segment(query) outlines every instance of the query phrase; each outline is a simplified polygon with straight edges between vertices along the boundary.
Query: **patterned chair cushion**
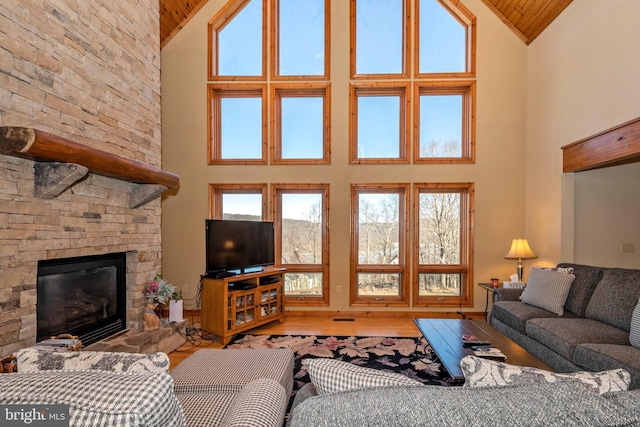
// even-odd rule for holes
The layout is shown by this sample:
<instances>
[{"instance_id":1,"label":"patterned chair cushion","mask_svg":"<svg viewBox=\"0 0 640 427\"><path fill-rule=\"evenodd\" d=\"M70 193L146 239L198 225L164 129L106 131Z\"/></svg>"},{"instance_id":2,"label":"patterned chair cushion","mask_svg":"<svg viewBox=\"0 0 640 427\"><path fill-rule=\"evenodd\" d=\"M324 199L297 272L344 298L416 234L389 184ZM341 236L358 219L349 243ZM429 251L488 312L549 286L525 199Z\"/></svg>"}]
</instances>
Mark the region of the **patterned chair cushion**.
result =
<instances>
[{"instance_id":1,"label":"patterned chair cushion","mask_svg":"<svg viewBox=\"0 0 640 427\"><path fill-rule=\"evenodd\" d=\"M316 359L304 359L303 363L307 368L311 380L316 388L318 395L322 395L346 390L370 387L376 387L398 385L421 385L421 383L403 375L357 366L350 363L332 359L322 358Z\"/></svg>"},{"instance_id":2,"label":"patterned chair cushion","mask_svg":"<svg viewBox=\"0 0 640 427\"><path fill-rule=\"evenodd\" d=\"M252 381L244 386L241 392L237 394L231 406L226 413L221 425L224 427L281 427L283 422L289 397L280 383L272 379L264 378L260 378Z\"/></svg>"},{"instance_id":3,"label":"patterned chair cushion","mask_svg":"<svg viewBox=\"0 0 640 427\"><path fill-rule=\"evenodd\" d=\"M144 354L117 352L74 351L56 352L28 348L17 351L17 362L19 372L32 372L53 370L72 371L97 370L115 372L144 372L167 373L170 365L170 361L167 354L160 352L149 354Z\"/></svg>"},{"instance_id":4,"label":"patterned chair cushion","mask_svg":"<svg viewBox=\"0 0 640 427\"><path fill-rule=\"evenodd\" d=\"M556 314L561 317L564 312L564 306L572 283L575 278L574 274L567 274L555 271L538 268L532 268L530 272L528 284L522 295L522 302L531 305L541 308Z\"/></svg>"},{"instance_id":5,"label":"patterned chair cushion","mask_svg":"<svg viewBox=\"0 0 640 427\"><path fill-rule=\"evenodd\" d=\"M172 370L170 374L174 377L176 393L238 393L243 389L244 385L258 378L270 378L280 382L288 394L292 392L293 384L294 352L287 348L275 349L201 349L192 354Z\"/></svg>"},{"instance_id":6,"label":"patterned chair cushion","mask_svg":"<svg viewBox=\"0 0 640 427\"><path fill-rule=\"evenodd\" d=\"M99 371L41 371L0 375L0 405L27 404L66 404L70 406L69 425L73 427L108 426L185 426L183 410L173 392L173 382L171 376L166 373L122 373Z\"/></svg>"},{"instance_id":7,"label":"patterned chair cushion","mask_svg":"<svg viewBox=\"0 0 640 427\"><path fill-rule=\"evenodd\" d=\"M587 390L596 391L600 394L608 392L628 390L631 379L630 374L622 369L617 369L600 372L588 372L584 371L565 374L555 373L535 368L512 365L506 363L489 360L473 356L466 356L461 361L461 366L465 379L465 387L475 387L475 388L507 385L512 384L573 382L584 386Z\"/></svg>"},{"instance_id":8,"label":"patterned chair cushion","mask_svg":"<svg viewBox=\"0 0 640 427\"><path fill-rule=\"evenodd\" d=\"M640 348L640 299L633 312L630 327L630 334L629 336L630 344L635 347Z\"/></svg>"}]
</instances>

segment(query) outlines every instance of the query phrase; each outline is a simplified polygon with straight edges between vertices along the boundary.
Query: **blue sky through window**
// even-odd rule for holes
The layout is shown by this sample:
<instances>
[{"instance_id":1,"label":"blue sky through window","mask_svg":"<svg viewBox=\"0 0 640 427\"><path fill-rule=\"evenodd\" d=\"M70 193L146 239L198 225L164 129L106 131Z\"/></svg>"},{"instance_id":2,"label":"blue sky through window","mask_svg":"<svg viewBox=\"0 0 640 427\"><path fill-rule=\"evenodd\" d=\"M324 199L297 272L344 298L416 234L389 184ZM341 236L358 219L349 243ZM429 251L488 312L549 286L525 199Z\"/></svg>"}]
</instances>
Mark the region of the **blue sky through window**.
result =
<instances>
[{"instance_id":1,"label":"blue sky through window","mask_svg":"<svg viewBox=\"0 0 640 427\"><path fill-rule=\"evenodd\" d=\"M279 0L279 60L279 75L324 75L324 0Z\"/></svg>"},{"instance_id":2,"label":"blue sky through window","mask_svg":"<svg viewBox=\"0 0 640 427\"><path fill-rule=\"evenodd\" d=\"M402 73L404 0L356 0L356 65L358 74ZM279 73L283 75L322 75L324 71L324 0L279 0ZM466 28L436 0L420 0L420 72L466 72ZM219 33L219 75L253 76L262 74L262 20L263 0L251 0ZM393 158L400 157L400 119L400 98L396 96L359 96L357 106L358 158ZM322 97L305 97L283 97L281 104L281 159L323 159L323 122ZM223 98L221 104L221 159L260 159L262 155L262 98ZM455 157L461 155L462 131L462 96L456 95L419 96L420 112L419 119L421 152L423 145L435 140L457 141Z\"/></svg>"},{"instance_id":3,"label":"blue sky through window","mask_svg":"<svg viewBox=\"0 0 640 427\"><path fill-rule=\"evenodd\" d=\"M218 74L224 76L256 76L262 74L262 0L252 0L218 33Z\"/></svg>"},{"instance_id":4,"label":"blue sky through window","mask_svg":"<svg viewBox=\"0 0 640 427\"><path fill-rule=\"evenodd\" d=\"M321 159L323 155L323 97L283 97L281 101L282 111L282 159L300 159L304 158Z\"/></svg>"}]
</instances>

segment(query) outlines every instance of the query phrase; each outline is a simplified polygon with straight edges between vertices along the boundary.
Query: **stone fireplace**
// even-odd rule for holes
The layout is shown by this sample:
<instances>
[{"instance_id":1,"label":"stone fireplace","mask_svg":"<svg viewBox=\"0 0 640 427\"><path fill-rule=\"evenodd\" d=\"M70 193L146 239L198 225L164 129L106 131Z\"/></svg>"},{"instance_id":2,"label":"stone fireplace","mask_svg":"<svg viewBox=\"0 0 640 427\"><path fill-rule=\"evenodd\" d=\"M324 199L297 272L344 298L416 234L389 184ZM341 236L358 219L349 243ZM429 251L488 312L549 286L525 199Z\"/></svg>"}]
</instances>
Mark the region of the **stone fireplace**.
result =
<instances>
[{"instance_id":1,"label":"stone fireplace","mask_svg":"<svg viewBox=\"0 0 640 427\"><path fill-rule=\"evenodd\" d=\"M160 57L158 14L159 3L77 1L63 0L53 2L27 1L7 3L0 14L0 126L37 129L107 153L160 168L161 160ZM37 336L37 275L38 261L118 253L126 253L126 328L131 331L142 331L143 289L145 282L161 271L161 210L159 197L139 207L130 207L131 183L112 177L89 173L71 187L52 198L38 197L35 193L37 161L0 154L0 357L34 344Z\"/></svg>"}]
</instances>

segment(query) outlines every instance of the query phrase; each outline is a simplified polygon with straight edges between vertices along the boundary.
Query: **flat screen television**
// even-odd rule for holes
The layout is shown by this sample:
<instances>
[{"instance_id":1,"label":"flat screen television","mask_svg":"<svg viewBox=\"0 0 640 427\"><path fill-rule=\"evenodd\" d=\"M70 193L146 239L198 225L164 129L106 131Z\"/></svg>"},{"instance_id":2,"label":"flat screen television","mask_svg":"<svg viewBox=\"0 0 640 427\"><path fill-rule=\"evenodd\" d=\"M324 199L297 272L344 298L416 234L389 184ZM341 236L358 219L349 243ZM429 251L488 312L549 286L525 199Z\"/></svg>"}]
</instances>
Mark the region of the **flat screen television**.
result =
<instances>
[{"instance_id":1,"label":"flat screen television","mask_svg":"<svg viewBox=\"0 0 640 427\"><path fill-rule=\"evenodd\" d=\"M275 260L274 241L274 222L235 220L215 220L207 219L205 224L206 232L206 277L222 277L234 274L260 270L264 266L273 265Z\"/></svg>"}]
</instances>

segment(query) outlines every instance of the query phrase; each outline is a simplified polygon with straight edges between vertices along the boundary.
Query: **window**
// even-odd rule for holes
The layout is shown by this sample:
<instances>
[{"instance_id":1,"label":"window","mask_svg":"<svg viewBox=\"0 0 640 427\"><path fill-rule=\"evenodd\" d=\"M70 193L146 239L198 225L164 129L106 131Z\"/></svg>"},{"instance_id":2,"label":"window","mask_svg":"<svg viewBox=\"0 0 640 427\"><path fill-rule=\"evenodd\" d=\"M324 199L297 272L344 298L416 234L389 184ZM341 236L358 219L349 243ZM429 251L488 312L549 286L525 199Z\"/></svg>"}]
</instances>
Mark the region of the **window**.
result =
<instances>
[{"instance_id":1,"label":"window","mask_svg":"<svg viewBox=\"0 0 640 427\"><path fill-rule=\"evenodd\" d=\"M329 79L329 0L231 0L209 23L209 80L216 83L209 83L209 113L208 140L209 164L328 164L330 160L330 83L317 81ZM271 38L270 54L266 48L267 33ZM267 21L267 11L270 7L271 21Z\"/></svg>"},{"instance_id":2,"label":"window","mask_svg":"<svg viewBox=\"0 0 640 427\"><path fill-rule=\"evenodd\" d=\"M473 74L473 65L471 54L475 46L473 42L475 27L475 20L470 13L460 2L456 2L455 7L450 2L439 0L418 0L416 4L418 20L416 33L417 45L419 49L416 62L417 68L417 74L445 75L454 73L459 76Z\"/></svg>"},{"instance_id":3,"label":"window","mask_svg":"<svg viewBox=\"0 0 640 427\"><path fill-rule=\"evenodd\" d=\"M366 184L352 184L351 196L352 204L352 227L351 282L351 302L355 305L407 305L408 299L407 272L406 268L407 214L408 210L407 199L408 184L382 184L378 185Z\"/></svg>"},{"instance_id":4,"label":"window","mask_svg":"<svg viewBox=\"0 0 640 427\"><path fill-rule=\"evenodd\" d=\"M355 164L364 163L473 163L475 159L475 81L459 81L460 77L475 77L475 17L457 0L417 0L413 2L401 0L351 0L351 49L350 162ZM413 159L408 158L410 135L413 135ZM411 41L408 30L412 25L415 29L415 37ZM413 72L407 71L411 62L415 64ZM401 94L399 88L404 85L407 94ZM412 121L408 117L413 110Z\"/></svg>"},{"instance_id":5,"label":"window","mask_svg":"<svg viewBox=\"0 0 640 427\"><path fill-rule=\"evenodd\" d=\"M295 304L328 305L329 299L328 212L328 200L329 186L325 184L278 184L273 186L274 195L273 214L276 219L276 258L281 266L288 268L285 277L285 296L288 303L291 299Z\"/></svg>"},{"instance_id":6,"label":"window","mask_svg":"<svg viewBox=\"0 0 640 427\"><path fill-rule=\"evenodd\" d=\"M210 137L209 164L231 163L258 164L266 163L267 147L265 134L263 130L266 123L266 111L263 107L266 99L266 93L264 85L249 84L238 86L232 86L225 84L209 84L209 131Z\"/></svg>"},{"instance_id":7,"label":"window","mask_svg":"<svg viewBox=\"0 0 640 427\"><path fill-rule=\"evenodd\" d=\"M398 75L406 75L406 61L409 56L407 51L408 25L406 18L410 4L409 0L351 0L352 27L355 27L355 49L352 49L351 66L351 72L352 76L393 74Z\"/></svg>"},{"instance_id":8,"label":"window","mask_svg":"<svg viewBox=\"0 0 640 427\"><path fill-rule=\"evenodd\" d=\"M471 305L472 249L473 200L474 184L464 183L462 184L415 184L414 240L415 244L414 251L417 256L414 270L416 273L414 294L416 298L416 305L430 305L453 306L464 304Z\"/></svg>"},{"instance_id":9,"label":"window","mask_svg":"<svg viewBox=\"0 0 640 427\"><path fill-rule=\"evenodd\" d=\"M209 80L225 79L242 77L244 79L263 79L266 73L266 35L263 23L266 17L266 9L263 4L263 0L243 0L241 1L230 1L209 23ZM242 49L238 49L238 40L242 40Z\"/></svg>"},{"instance_id":10,"label":"window","mask_svg":"<svg viewBox=\"0 0 640 427\"><path fill-rule=\"evenodd\" d=\"M267 186L264 184L209 184L209 218L214 219L222 219L253 220L257 221L266 220L267 216Z\"/></svg>"},{"instance_id":11,"label":"window","mask_svg":"<svg viewBox=\"0 0 640 427\"><path fill-rule=\"evenodd\" d=\"M351 110L356 112L352 117L350 124L351 129L350 158L351 163L407 163L407 146L408 140L406 120L408 93L408 85L404 83L396 84L391 84L387 87L379 87L373 88L366 85L351 84Z\"/></svg>"},{"instance_id":12,"label":"window","mask_svg":"<svg viewBox=\"0 0 640 427\"><path fill-rule=\"evenodd\" d=\"M414 158L416 163L440 163L444 160L460 163L467 162L472 162L475 157L475 144L472 143L475 124L475 81L458 81L454 84L450 83L435 84L431 83L421 83L416 86L416 96L415 121L418 125L415 132L415 149Z\"/></svg>"},{"instance_id":13,"label":"window","mask_svg":"<svg viewBox=\"0 0 640 427\"><path fill-rule=\"evenodd\" d=\"M274 106L272 110L274 115L273 139L274 145L273 163L283 164L302 164L306 163L317 164L326 164L330 162L330 141L329 137L330 121L330 86L325 83L310 83L302 89L288 85L272 85Z\"/></svg>"},{"instance_id":14,"label":"window","mask_svg":"<svg viewBox=\"0 0 640 427\"><path fill-rule=\"evenodd\" d=\"M329 63L326 57L329 44L329 0L274 0L274 9L271 16L277 20L272 23L272 28L277 35L272 36L277 54L277 58L274 62L278 67L273 73L274 77L293 78L319 76L325 79L329 79Z\"/></svg>"}]
</instances>

